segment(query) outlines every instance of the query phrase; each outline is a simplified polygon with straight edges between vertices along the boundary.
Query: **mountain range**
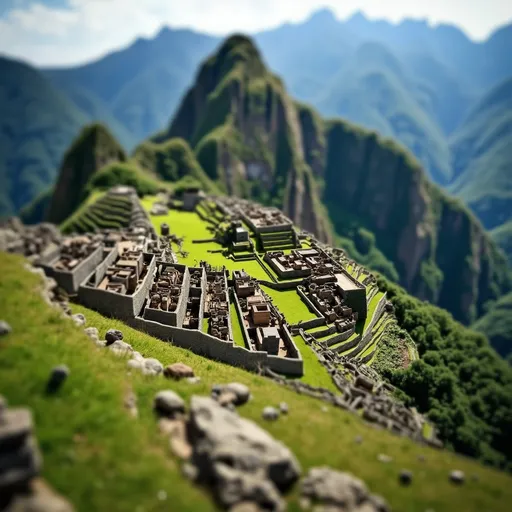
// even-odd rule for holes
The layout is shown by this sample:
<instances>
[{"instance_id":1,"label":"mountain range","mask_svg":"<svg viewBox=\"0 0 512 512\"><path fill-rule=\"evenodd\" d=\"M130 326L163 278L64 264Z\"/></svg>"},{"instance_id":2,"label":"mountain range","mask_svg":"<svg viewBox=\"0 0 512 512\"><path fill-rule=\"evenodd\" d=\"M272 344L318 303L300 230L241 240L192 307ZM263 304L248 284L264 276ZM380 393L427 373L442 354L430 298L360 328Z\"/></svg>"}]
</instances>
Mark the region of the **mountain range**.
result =
<instances>
[{"instance_id":1,"label":"mountain range","mask_svg":"<svg viewBox=\"0 0 512 512\"><path fill-rule=\"evenodd\" d=\"M283 25L275 29L255 34L254 38L269 67L282 78L292 96L316 107L323 116L344 118L398 141L413 153L433 180L464 200L512 258L511 248L512 174L511 116L512 62L508 57L512 48L512 25L503 26L482 43L475 43L456 27L445 25L432 27L423 21L406 20L397 25L382 21L371 21L359 13L344 21L337 20L330 10L320 10L303 23ZM142 140L163 128L192 82L196 68L222 41L218 38L186 30L164 28L152 39L139 38L132 45L80 67L38 70L6 58L0 58L0 76L9 78L0 80L1 143L9 157L0 162L0 182L6 192L0 196L0 214L14 213L54 182L64 150L86 122L99 121L106 123L126 150L130 151ZM12 114L25 110L27 118Z\"/></svg>"}]
</instances>

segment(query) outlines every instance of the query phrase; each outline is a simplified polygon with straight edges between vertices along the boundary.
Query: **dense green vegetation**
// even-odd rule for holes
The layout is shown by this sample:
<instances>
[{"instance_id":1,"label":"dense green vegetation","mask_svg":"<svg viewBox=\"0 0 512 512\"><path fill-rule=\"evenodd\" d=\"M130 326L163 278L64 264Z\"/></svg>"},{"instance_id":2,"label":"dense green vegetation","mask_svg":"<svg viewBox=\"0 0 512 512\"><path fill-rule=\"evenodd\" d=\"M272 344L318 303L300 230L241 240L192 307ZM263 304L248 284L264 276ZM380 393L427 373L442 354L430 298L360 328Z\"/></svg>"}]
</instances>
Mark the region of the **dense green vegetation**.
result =
<instances>
[{"instance_id":1,"label":"dense green vegetation","mask_svg":"<svg viewBox=\"0 0 512 512\"><path fill-rule=\"evenodd\" d=\"M132 187L136 189L137 193L141 196L148 194L156 194L162 187L161 183L143 171L134 164L129 162L116 162L106 166L94 174L88 182L85 190L90 191L97 189L107 189L115 185L124 185Z\"/></svg>"},{"instance_id":2,"label":"dense green vegetation","mask_svg":"<svg viewBox=\"0 0 512 512\"><path fill-rule=\"evenodd\" d=\"M477 512L482 510L505 511L512 497L509 476L481 466L474 461L461 459L447 451L434 450L367 425L358 416L346 411L329 407L323 412L323 403L293 392L257 375L200 357L78 306L72 310L85 314L88 326L96 326L102 335L110 328L122 329L125 340L146 357L156 357L165 365L181 361L193 367L201 382L195 385L152 378L126 371L126 361L94 347L81 330L55 310L48 307L35 291L39 278L23 269L21 259L0 253L0 305L2 316L13 328L13 333L3 338L0 347L0 388L12 406L30 406L34 413L38 440L44 456L43 476L60 492L70 499L78 511L105 510L133 511L134 506L156 511L175 509L186 511L212 509L211 500L204 491L192 485L182 476L179 463L169 452L167 438L159 436L156 419L151 410L152 399L157 391L171 388L188 400L192 394L209 394L212 384L236 381L249 385L254 398L240 409L240 414L257 422L288 446L296 454L304 471L313 466L327 465L347 471L365 480L371 490L384 496L394 510L423 511L430 507L441 512L457 509ZM59 364L66 364L70 369L70 376L56 398L45 395L45 387L50 369ZM265 405L285 401L289 406L290 413L272 424L261 419L261 410ZM467 476L478 475L478 480L461 488L448 482L448 473L455 468L463 470ZM129 391L137 396L139 417L133 420L122 405ZM413 489L398 485L397 474L403 466L414 472ZM391 454L394 460L386 465L375 461L379 453ZM292 510L299 510L298 493L292 492L289 501ZM168 498L160 502L158 495L162 489ZM363 443L356 446L353 439L362 435Z\"/></svg>"},{"instance_id":3,"label":"dense green vegetation","mask_svg":"<svg viewBox=\"0 0 512 512\"><path fill-rule=\"evenodd\" d=\"M214 193L218 193L218 189L205 173L201 167L187 142L182 139L175 138L160 144L149 142L145 142L138 146L134 153L133 158L141 168L147 171L162 180L175 183L185 178L194 182L205 191Z\"/></svg>"},{"instance_id":4,"label":"dense green vegetation","mask_svg":"<svg viewBox=\"0 0 512 512\"><path fill-rule=\"evenodd\" d=\"M491 234L496 243L503 249L508 257L510 263L512 264L512 220L509 221L494 229Z\"/></svg>"},{"instance_id":5,"label":"dense green vegetation","mask_svg":"<svg viewBox=\"0 0 512 512\"><path fill-rule=\"evenodd\" d=\"M504 357L512 353L512 292L500 298L497 302L489 304L488 312L475 323L471 327L487 336L493 347Z\"/></svg>"},{"instance_id":6,"label":"dense green vegetation","mask_svg":"<svg viewBox=\"0 0 512 512\"><path fill-rule=\"evenodd\" d=\"M429 416L436 425L447 444L459 452L479 458L486 462L503 468L512 469L512 442L509 434L512 428L512 369L490 346L485 336L470 330L458 323L445 311L410 296L401 288L380 277L379 286L387 292L394 305L399 326L410 334L416 343L421 359L412 363L408 370L384 371L389 379L410 397L410 403Z\"/></svg>"}]
</instances>

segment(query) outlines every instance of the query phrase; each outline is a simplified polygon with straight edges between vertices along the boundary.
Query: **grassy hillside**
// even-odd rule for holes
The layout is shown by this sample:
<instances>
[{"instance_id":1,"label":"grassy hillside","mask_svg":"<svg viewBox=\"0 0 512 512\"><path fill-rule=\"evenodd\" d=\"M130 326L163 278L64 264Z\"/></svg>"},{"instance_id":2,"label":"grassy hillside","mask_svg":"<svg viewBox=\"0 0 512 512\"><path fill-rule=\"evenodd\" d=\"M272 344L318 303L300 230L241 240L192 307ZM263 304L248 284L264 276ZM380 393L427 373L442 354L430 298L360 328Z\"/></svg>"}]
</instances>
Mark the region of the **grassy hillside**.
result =
<instances>
[{"instance_id":1,"label":"grassy hillside","mask_svg":"<svg viewBox=\"0 0 512 512\"><path fill-rule=\"evenodd\" d=\"M134 506L149 510L168 510L169 506L183 511L213 510L211 501L204 491L189 484L181 475L178 461L169 455L166 439L158 435L156 421L151 409L152 399L157 390L172 388L188 400L192 394L208 394L212 384L236 381L248 384L254 399L240 409L240 414L259 423L294 451L304 470L316 465L329 465L352 473L365 480L372 490L384 496L395 511L423 511L430 508L440 511L462 510L469 511L504 511L512 498L510 477L444 451L429 449L386 432L369 427L356 416L342 410L330 408L323 413L321 402L292 392L256 375L199 357L79 307L73 311L85 313L89 326L96 326L102 335L110 327L123 329L126 341L147 357L157 357L166 365L180 360L193 367L202 380L199 384L176 383L125 372L125 361L94 347L80 329L47 306L34 290L38 285L38 277L25 271L19 258L0 254L1 267L5 270L0 277L0 302L3 318L13 326L13 334L3 338L0 347L0 387L12 406L25 405L33 408L38 436L45 462L43 474L56 489L71 500L78 511L99 510L133 510ZM43 393L49 372L56 364L68 364L71 374L57 397L49 397ZM266 404L288 402L290 413L275 423L263 423L260 412ZM460 488L449 483L448 472L455 468L464 470L469 480L475 474L479 478ZM122 406L128 391L133 391L138 398L139 417L133 420ZM414 472L413 487L401 487L398 482L398 473L403 466ZM378 453L392 454L393 461L387 464L376 462ZM296 491L289 498L291 510L299 510ZM354 444L356 435L362 435L363 444ZM167 499L158 499L164 490ZM22 317L20 307L27 313Z\"/></svg>"},{"instance_id":2,"label":"grassy hillside","mask_svg":"<svg viewBox=\"0 0 512 512\"><path fill-rule=\"evenodd\" d=\"M474 329L486 335L489 339L492 345L498 353L505 357L512 353L512 292L501 298L495 303L489 307L488 313L478 320L472 327Z\"/></svg>"}]
</instances>

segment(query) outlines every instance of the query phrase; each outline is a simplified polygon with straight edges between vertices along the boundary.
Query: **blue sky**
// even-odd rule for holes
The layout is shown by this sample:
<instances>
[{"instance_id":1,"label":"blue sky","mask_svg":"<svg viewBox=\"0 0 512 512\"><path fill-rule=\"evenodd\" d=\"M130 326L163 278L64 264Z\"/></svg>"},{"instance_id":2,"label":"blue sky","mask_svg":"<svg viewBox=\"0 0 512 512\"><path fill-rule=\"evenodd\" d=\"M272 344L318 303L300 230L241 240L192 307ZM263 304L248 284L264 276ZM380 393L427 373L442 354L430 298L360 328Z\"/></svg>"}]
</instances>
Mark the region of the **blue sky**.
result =
<instances>
[{"instance_id":1,"label":"blue sky","mask_svg":"<svg viewBox=\"0 0 512 512\"><path fill-rule=\"evenodd\" d=\"M0 0L0 53L20 58L39 65L67 65L85 62L128 44L139 36L152 37L162 26L187 27L212 34L225 35L234 31L253 32L277 26L285 22L301 22L314 11L323 7L330 7L339 19L345 19L359 10L372 19L386 19L395 23L407 18L427 19L431 24L448 23L457 25L475 40L483 40L497 27L509 22L512 18L512 0L264 0Z\"/></svg>"}]
</instances>

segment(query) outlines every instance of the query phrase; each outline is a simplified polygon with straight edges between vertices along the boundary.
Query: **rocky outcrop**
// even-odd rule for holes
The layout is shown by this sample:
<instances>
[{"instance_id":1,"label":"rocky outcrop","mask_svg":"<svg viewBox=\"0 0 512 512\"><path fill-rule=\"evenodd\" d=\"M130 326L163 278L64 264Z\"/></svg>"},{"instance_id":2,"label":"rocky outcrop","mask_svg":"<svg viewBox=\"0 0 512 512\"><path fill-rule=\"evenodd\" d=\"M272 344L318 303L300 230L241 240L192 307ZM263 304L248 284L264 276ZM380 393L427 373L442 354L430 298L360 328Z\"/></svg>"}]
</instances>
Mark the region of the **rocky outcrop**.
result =
<instances>
[{"instance_id":1,"label":"rocky outcrop","mask_svg":"<svg viewBox=\"0 0 512 512\"><path fill-rule=\"evenodd\" d=\"M330 238L330 230L321 211L317 184L313 178L313 172L304 155L301 124L297 107L287 94L281 81L267 70L258 51L250 39L243 36L233 36L226 41L217 52L203 64L197 76L195 84L189 89L168 130L154 137L155 142L161 142L177 137L187 140L195 150L198 160L210 178L215 181L228 193L272 203L280 207L295 223L327 242Z\"/></svg>"},{"instance_id":2,"label":"rocky outcrop","mask_svg":"<svg viewBox=\"0 0 512 512\"><path fill-rule=\"evenodd\" d=\"M47 214L47 219L51 222L58 224L66 219L84 199L84 189L92 175L111 162L126 161L125 153L119 144L104 126L99 124L95 124L84 128L65 155Z\"/></svg>"}]
</instances>

